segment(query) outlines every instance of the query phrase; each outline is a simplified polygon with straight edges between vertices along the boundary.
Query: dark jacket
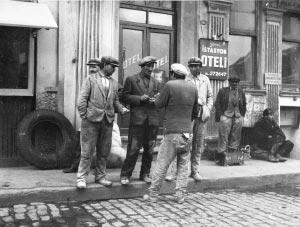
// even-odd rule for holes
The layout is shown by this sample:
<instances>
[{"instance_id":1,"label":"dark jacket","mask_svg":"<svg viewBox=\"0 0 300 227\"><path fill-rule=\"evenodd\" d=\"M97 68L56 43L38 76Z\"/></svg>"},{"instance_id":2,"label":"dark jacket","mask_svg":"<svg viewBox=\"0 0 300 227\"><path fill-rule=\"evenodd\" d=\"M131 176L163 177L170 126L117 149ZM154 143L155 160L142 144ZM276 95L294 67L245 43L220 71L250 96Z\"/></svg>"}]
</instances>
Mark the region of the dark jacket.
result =
<instances>
[{"instance_id":1,"label":"dark jacket","mask_svg":"<svg viewBox=\"0 0 300 227\"><path fill-rule=\"evenodd\" d=\"M149 86L148 90L143 82L140 74L135 74L137 75L130 76L126 78L123 90L123 94L122 96L125 103L130 105L130 125L142 125L148 117L148 125L159 126L160 113L159 109L155 108L154 106L150 104L145 102L141 102L140 98L144 93L152 97L160 91L160 85L159 81L151 77L150 78Z\"/></svg>"},{"instance_id":2,"label":"dark jacket","mask_svg":"<svg viewBox=\"0 0 300 227\"><path fill-rule=\"evenodd\" d=\"M283 132L275 121L274 119L271 119L267 117L263 117L255 123L254 128L254 135L253 141L259 148L267 150L270 150L275 143L284 142L285 140L285 136ZM268 136L272 136L272 138L268 138Z\"/></svg>"},{"instance_id":3,"label":"dark jacket","mask_svg":"<svg viewBox=\"0 0 300 227\"><path fill-rule=\"evenodd\" d=\"M225 111L226 111L228 107L229 97L230 87L224 87L226 88L221 88L218 93L215 103L215 110L216 110L215 114L215 118L216 122L219 122L220 120L221 115L223 115ZM240 113L244 118L246 111L246 98L244 93L242 89L238 88L237 87L238 91L239 103L239 109Z\"/></svg>"},{"instance_id":4,"label":"dark jacket","mask_svg":"<svg viewBox=\"0 0 300 227\"><path fill-rule=\"evenodd\" d=\"M161 93L155 102L155 106L159 108L165 108L165 125L166 133L191 133L192 129L192 117L193 111L196 107L198 102L198 95L197 90L195 85L187 81L183 80L173 80L167 82L161 92Z\"/></svg>"},{"instance_id":5,"label":"dark jacket","mask_svg":"<svg viewBox=\"0 0 300 227\"><path fill-rule=\"evenodd\" d=\"M113 78L109 77L109 88L107 96L104 91L105 90L100 80L100 76L97 72L96 74L91 74L85 79L81 88L80 94L77 107L80 115L82 119L87 119L92 122L98 122L102 121L105 115L109 123L114 122L115 116L115 112L119 111L121 113L123 106L120 104L118 96L118 84Z\"/></svg>"}]
</instances>

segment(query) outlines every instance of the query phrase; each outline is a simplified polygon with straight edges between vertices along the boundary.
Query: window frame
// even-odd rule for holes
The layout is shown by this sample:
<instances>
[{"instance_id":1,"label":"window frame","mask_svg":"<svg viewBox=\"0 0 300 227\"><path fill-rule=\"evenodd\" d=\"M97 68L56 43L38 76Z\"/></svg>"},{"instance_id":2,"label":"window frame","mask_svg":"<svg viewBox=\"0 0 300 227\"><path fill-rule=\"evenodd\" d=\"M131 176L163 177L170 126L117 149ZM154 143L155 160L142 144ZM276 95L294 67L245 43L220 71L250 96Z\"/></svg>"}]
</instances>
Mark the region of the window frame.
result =
<instances>
[{"instance_id":1,"label":"window frame","mask_svg":"<svg viewBox=\"0 0 300 227\"><path fill-rule=\"evenodd\" d=\"M252 70L253 74L252 77L252 81L240 81L240 86L243 88L253 88L257 87L257 78L258 72L257 74L258 59L257 54L258 56L258 49L257 51L258 45L257 46L258 38L258 28L257 24L258 20L259 4L258 4L257 0L253 0L255 3L255 30L254 32L250 30L244 29L232 29L229 23L229 36L231 35L242 36L251 37L252 41L251 43L252 57L252 63L253 61Z\"/></svg>"},{"instance_id":2,"label":"window frame","mask_svg":"<svg viewBox=\"0 0 300 227\"><path fill-rule=\"evenodd\" d=\"M0 96L34 96L34 43L35 41L32 32L32 31L30 28L29 39L28 66L28 85L27 89L21 89L15 88L17 89L7 88L0 88Z\"/></svg>"},{"instance_id":3,"label":"window frame","mask_svg":"<svg viewBox=\"0 0 300 227\"><path fill-rule=\"evenodd\" d=\"M296 90L296 88L298 93L300 89L300 84L296 85L297 84L291 84L283 83L282 81L281 88L284 91L292 90ZM282 43L285 42L296 43L300 45L300 36L299 39L292 38L288 38L284 36L283 32L283 28L282 31ZM299 14L292 12L287 12L284 14L292 15L296 15L299 19L300 21L300 16ZM283 66L283 65L282 64L281 72L282 74Z\"/></svg>"}]
</instances>

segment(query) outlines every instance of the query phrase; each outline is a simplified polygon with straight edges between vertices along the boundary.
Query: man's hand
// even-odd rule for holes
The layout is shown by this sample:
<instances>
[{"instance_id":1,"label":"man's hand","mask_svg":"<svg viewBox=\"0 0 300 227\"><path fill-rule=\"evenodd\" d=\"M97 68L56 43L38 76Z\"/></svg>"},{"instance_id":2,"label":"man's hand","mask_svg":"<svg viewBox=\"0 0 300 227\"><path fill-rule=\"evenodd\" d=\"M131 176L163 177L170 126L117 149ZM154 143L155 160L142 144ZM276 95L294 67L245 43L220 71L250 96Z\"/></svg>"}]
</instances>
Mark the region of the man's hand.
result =
<instances>
[{"instance_id":1,"label":"man's hand","mask_svg":"<svg viewBox=\"0 0 300 227\"><path fill-rule=\"evenodd\" d=\"M129 112L130 112L129 109L128 110L125 106L124 108L123 106L121 114L123 115Z\"/></svg>"},{"instance_id":2,"label":"man's hand","mask_svg":"<svg viewBox=\"0 0 300 227\"><path fill-rule=\"evenodd\" d=\"M144 94L140 97L141 102L144 102L149 100L150 98L148 95Z\"/></svg>"},{"instance_id":3,"label":"man's hand","mask_svg":"<svg viewBox=\"0 0 300 227\"><path fill-rule=\"evenodd\" d=\"M272 137L272 135L268 135L268 139L271 139Z\"/></svg>"}]
</instances>

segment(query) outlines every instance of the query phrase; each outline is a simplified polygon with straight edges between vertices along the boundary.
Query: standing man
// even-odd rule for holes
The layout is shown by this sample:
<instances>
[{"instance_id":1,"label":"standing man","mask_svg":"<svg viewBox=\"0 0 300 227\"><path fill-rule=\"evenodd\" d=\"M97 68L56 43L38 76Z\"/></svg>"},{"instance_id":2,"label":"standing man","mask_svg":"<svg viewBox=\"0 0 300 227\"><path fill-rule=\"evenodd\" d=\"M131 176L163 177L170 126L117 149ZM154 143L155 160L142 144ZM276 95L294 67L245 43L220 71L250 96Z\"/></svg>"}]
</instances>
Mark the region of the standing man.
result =
<instances>
[{"instance_id":1,"label":"standing man","mask_svg":"<svg viewBox=\"0 0 300 227\"><path fill-rule=\"evenodd\" d=\"M217 96L215 104L216 111L215 118L216 122L219 122L219 138L217 150L217 155L216 160L221 162L224 156L224 152L228 151L231 152L237 150L240 144L243 119L246 112L246 99L243 90L238 87L240 79L236 76L233 76L228 79L229 83L229 87L225 87L220 89Z\"/></svg>"},{"instance_id":2,"label":"standing man","mask_svg":"<svg viewBox=\"0 0 300 227\"><path fill-rule=\"evenodd\" d=\"M203 151L204 144L204 133L206 129L207 122L210 116L210 112L213 106L213 93L209 78L206 76L200 73L202 65L201 59L197 57L191 57L188 62L188 66L192 75L187 80L193 82L196 86L198 92L198 96L197 113L194 118L193 131L192 149L191 156L191 175L196 182L202 179L201 174L200 176L199 169L200 165L201 155Z\"/></svg>"},{"instance_id":3,"label":"standing man","mask_svg":"<svg viewBox=\"0 0 300 227\"><path fill-rule=\"evenodd\" d=\"M80 143L78 140L78 142L76 145L73 158L73 161L70 167L62 170L65 173L70 173L77 172L80 160ZM88 73L90 74L94 74L99 72L100 68L98 67L99 61L98 59L90 59L87 64L89 68L88 69ZM78 134L80 134L79 132Z\"/></svg>"},{"instance_id":4,"label":"standing man","mask_svg":"<svg viewBox=\"0 0 300 227\"><path fill-rule=\"evenodd\" d=\"M154 66L156 62L156 58L151 56L146 56L139 62L139 66L142 68L140 73L126 78L123 91L123 98L125 103L130 105L130 123L128 137L128 142L126 158L121 169L120 180L122 185L126 185L130 183L130 178L135 167L140 148L143 147L142 164L140 172L140 180L151 183L150 172L153 150L155 146L159 123L159 113L161 112L150 103L150 98L152 98L159 92L160 86L158 81L151 76Z\"/></svg>"},{"instance_id":5,"label":"standing man","mask_svg":"<svg viewBox=\"0 0 300 227\"><path fill-rule=\"evenodd\" d=\"M115 109L122 114L126 113L128 110L119 103L118 94L118 84L111 76L119 65L118 60L112 57L101 57L101 61L97 61L96 69L88 75L83 84L79 98L78 105L78 110L82 119L81 128L81 157L77 175L77 188L82 189L86 188L86 179L90 170L92 153L93 153L96 146L97 159L95 165L95 182L107 186L111 186L112 182L106 179L106 161L111 149L112 133L113 123L115 116Z\"/></svg>"},{"instance_id":6,"label":"standing man","mask_svg":"<svg viewBox=\"0 0 300 227\"><path fill-rule=\"evenodd\" d=\"M185 79L190 82L191 82L196 86L198 93L197 112L194 119L193 130L193 135L191 157L191 177L193 177L195 181L200 181L202 178L199 172L201 156L203 149L204 137L204 133L206 129L207 122L210 116L210 112L213 106L213 94L209 78L206 76L200 73L202 65L201 59L197 57L191 57L188 62L188 66L190 70L191 74ZM166 179L170 181L175 179L176 167L176 162L171 166L170 173Z\"/></svg>"},{"instance_id":7,"label":"standing man","mask_svg":"<svg viewBox=\"0 0 300 227\"><path fill-rule=\"evenodd\" d=\"M153 174L152 182L149 190L149 194L144 195L144 200L155 201L159 198L159 191L166 174L168 167L175 158L177 159L177 177L175 193L176 201L180 203L184 202L188 180L188 169L190 145L191 141L193 111L196 108L198 100L198 96L196 87L185 79L188 73L186 68L180 64L176 63L171 65L170 73L174 80L168 81L165 85L161 93L155 101L154 103L157 108L165 108L165 134L161 145L160 146L156 165Z\"/></svg>"}]
</instances>

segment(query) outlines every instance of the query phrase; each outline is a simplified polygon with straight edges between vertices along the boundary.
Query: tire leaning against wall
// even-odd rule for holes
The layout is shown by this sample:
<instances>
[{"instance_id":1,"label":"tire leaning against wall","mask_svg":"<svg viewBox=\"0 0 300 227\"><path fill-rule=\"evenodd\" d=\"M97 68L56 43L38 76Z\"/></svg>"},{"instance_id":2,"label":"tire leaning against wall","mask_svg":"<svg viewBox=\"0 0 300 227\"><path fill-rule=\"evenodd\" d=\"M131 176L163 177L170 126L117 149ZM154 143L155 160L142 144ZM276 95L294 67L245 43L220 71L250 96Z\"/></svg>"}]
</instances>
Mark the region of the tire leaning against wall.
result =
<instances>
[{"instance_id":1,"label":"tire leaning against wall","mask_svg":"<svg viewBox=\"0 0 300 227\"><path fill-rule=\"evenodd\" d=\"M76 133L73 127L67 118L61 114L57 112L50 110L45 110L41 109L32 112L25 116L18 125L17 129L16 142L17 149L19 153L26 161L40 169L52 169L69 167L72 161L73 153L76 143ZM60 147L54 152L44 153L40 152L32 143L32 134L35 128L38 124L42 124L43 122L47 122L56 125L60 131L62 138L62 143Z\"/></svg>"}]
</instances>

